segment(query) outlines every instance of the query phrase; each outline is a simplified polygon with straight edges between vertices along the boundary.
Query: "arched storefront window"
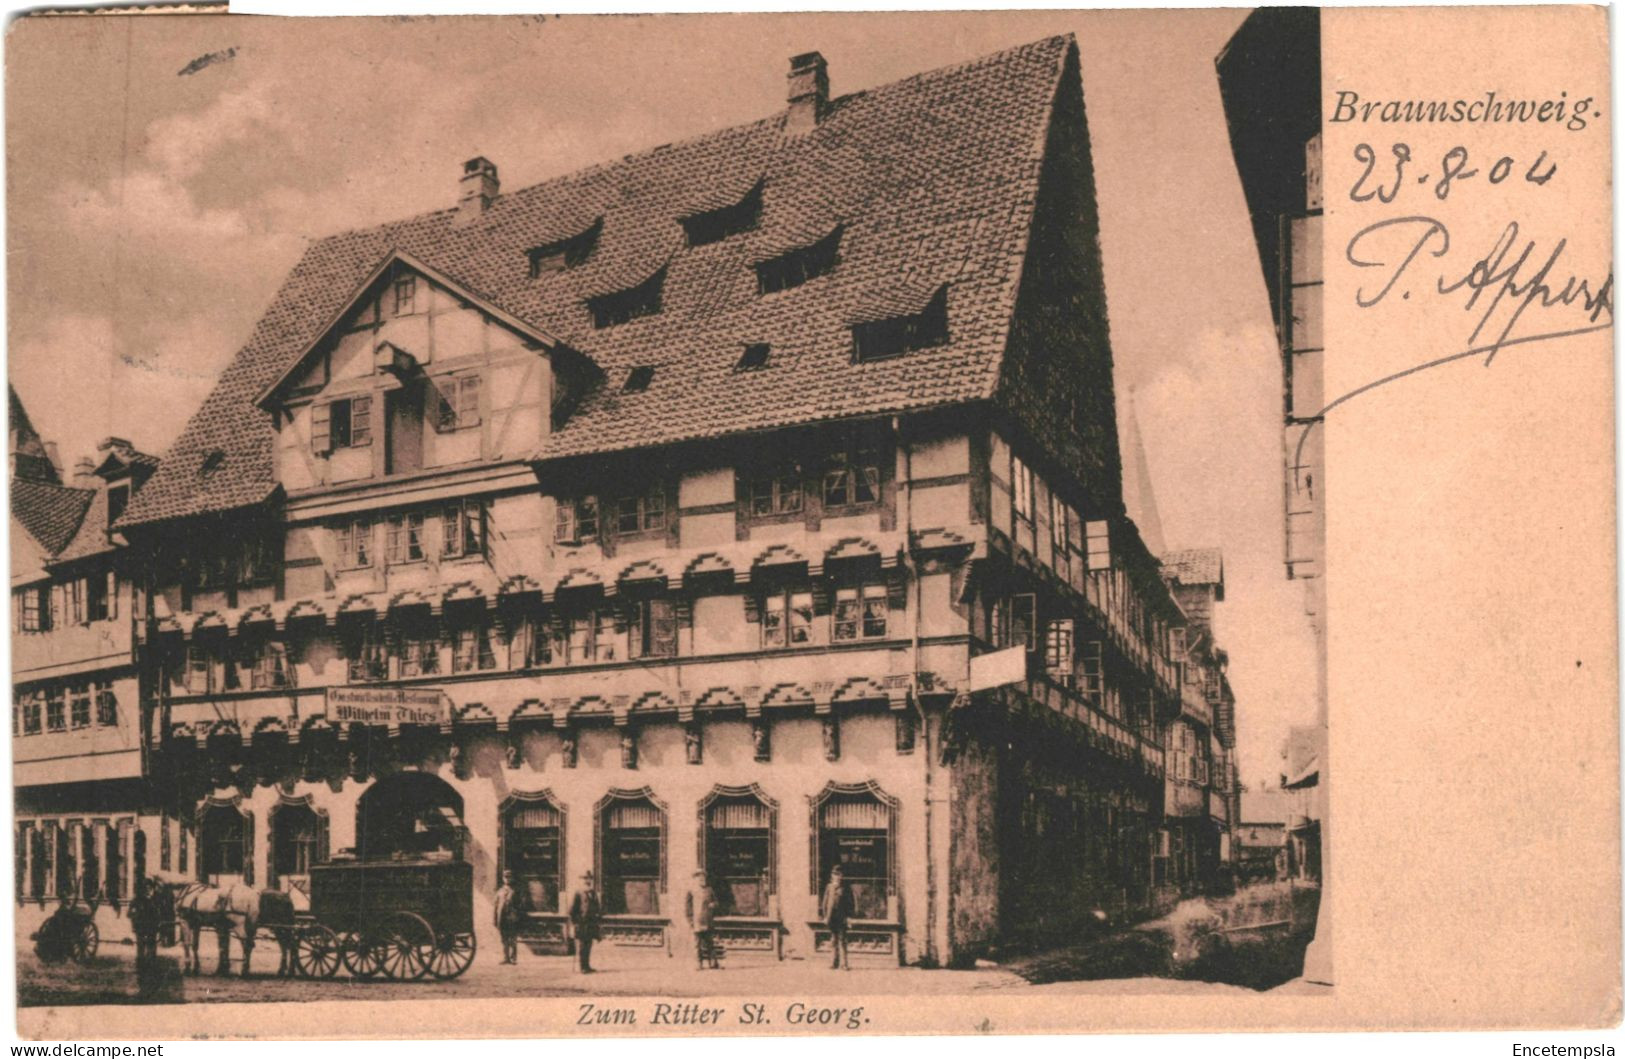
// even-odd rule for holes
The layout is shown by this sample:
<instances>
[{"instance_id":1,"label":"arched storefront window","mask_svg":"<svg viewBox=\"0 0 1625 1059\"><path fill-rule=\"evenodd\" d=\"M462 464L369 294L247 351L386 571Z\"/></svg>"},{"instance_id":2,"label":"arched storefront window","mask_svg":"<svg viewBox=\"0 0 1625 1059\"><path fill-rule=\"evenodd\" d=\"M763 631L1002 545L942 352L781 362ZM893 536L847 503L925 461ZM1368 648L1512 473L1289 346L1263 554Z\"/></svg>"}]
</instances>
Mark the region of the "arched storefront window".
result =
<instances>
[{"instance_id":1,"label":"arched storefront window","mask_svg":"<svg viewBox=\"0 0 1625 1059\"><path fill-rule=\"evenodd\" d=\"M55 827L56 865L56 897L63 898L77 895L77 847L78 829L77 824L62 825L58 823Z\"/></svg>"},{"instance_id":2,"label":"arched storefront window","mask_svg":"<svg viewBox=\"0 0 1625 1059\"><path fill-rule=\"evenodd\" d=\"M201 813L198 828L198 877L203 880L218 883L232 877L239 877L246 883L252 883L252 827L248 816L232 803L207 805Z\"/></svg>"},{"instance_id":3,"label":"arched storefront window","mask_svg":"<svg viewBox=\"0 0 1625 1059\"><path fill-rule=\"evenodd\" d=\"M357 854L363 861L417 856L432 859L461 859L466 831L463 821L463 799L447 782L432 774L420 772L402 772L379 780L360 797L357 809Z\"/></svg>"},{"instance_id":4,"label":"arched storefront window","mask_svg":"<svg viewBox=\"0 0 1625 1059\"><path fill-rule=\"evenodd\" d=\"M559 896L564 884L563 840L564 820L562 811L549 795L516 793L504 802L502 816L503 866L514 873L516 890L527 912L561 912Z\"/></svg>"},{"instance_id":5,"label":"arched storefront window","mask_svg":"<svg viewBox=\"0 0 1625 1059\"><path fill-rule=\"evenodd\" d=\"M839 785L831 783L813 802L813 821L815 878L813 892L821 895L834 866L839 864L854 896L857 919L889 919L889 897L896 892L896 830L897 802L873 784Z\"/></svg>"},{"instance_id":6,"label":"arched storefront window","mask_svg":"<svg viewBox=\"0 0 1625 1059\"><path fill-rule=\"evenodd\" d=\"M755 787L744 788L717 788L701 804L699 863L703 864L722 915L767 916L770 912L770 896L775 890L776 804Z\"/></svg>"},{"instance_id":7,"label":"arched storefront window","mask_svg":"<svg viewBox=\"0 0 1625 1059\"><path fill-rule=\"evenodd\" d=\"M607 910L610 914L655 915L660 914L660 895L665 883L666 812L646 788L636 792L612 791L599 808L599 874Z\"/></svg>"},{"instance_id":8,"label":"arched storefront window","mask_svg":"<svg viewBox=\"0 0 1625 1059\"><path fill-rule=\"evenodd\" d=\"M289 883L304 888L312 867L328 859L326 812L317 813L307 798L296 801L284 800L271 810L271 847L267 885L274 889L286 889Z\"/></svg>"},{"instance_id":9,"label":"arched storefront window","mask_svg":"<svg viewBox=\"0 0 1625 1059\"><path fill-rule=\"evenodd\" d=\"M30 852L30 880L29 897L40 898L46 896L49 883L49 860L48 845L44 829L48 824L35 823L29 830Z\"/></svg>"}]
</instances>

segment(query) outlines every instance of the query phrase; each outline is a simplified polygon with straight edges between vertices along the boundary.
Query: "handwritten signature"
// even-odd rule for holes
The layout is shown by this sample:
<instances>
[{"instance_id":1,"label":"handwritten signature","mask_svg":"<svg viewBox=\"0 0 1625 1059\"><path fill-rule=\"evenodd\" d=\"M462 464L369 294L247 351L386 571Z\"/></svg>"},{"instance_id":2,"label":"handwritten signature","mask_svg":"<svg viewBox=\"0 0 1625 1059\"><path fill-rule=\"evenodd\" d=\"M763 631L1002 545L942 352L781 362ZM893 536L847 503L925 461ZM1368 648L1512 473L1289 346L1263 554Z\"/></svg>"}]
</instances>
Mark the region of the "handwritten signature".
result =
<instances>
[{"instance_id":1,"label":"handwritten signature","mask_svg":"<svg viewBox=\"0 0 1625 1059\"><path fill-rule=\"evenodd\" d=\"M1394 296L1408 300L1416 283L1442 297L1466 293L1462 311L1475 321L1463 350L1425 361L1369 382L1335 398L1310 419L1310 427L1335 408L1367 392L1415 374L1459 360L1482 356L1487 367L1504 348L1577 336L1613 327L1612 270L1599 282L1561 270L1568 239L1560 239L1547 252L1533 239L1523 239L1519 223L1510 221L1487 252L1475 258L1465 272L1447 264L1431 277L1423 276L1426 259L1441 259L1450 254L1451 236L1445 223L1428 216L1405 216L1376 222L1356 233L1346 248L1346 260L1356 268L1377 270L1373 284L1356 289L1356 303L1362 308L1375 308ZM1513 334L1518 325L1570 308L1565 326ZM1310 430L1303 431L1298 446L1300 457Z\"/></svg>"}]
</instances>

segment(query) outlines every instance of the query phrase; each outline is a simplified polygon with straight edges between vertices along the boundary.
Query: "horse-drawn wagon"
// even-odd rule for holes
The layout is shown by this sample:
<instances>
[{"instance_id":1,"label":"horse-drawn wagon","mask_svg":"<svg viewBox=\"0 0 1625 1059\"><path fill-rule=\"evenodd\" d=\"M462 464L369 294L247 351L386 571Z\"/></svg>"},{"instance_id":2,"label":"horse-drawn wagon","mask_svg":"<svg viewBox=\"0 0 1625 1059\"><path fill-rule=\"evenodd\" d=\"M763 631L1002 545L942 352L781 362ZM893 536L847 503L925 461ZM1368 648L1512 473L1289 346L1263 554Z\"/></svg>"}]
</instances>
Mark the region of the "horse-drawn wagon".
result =
<instances>
[{"instance_id":1,"label":"horse-drawn wagon","mask_svg":"<svg viewBox=\"0 0 1625 1059\"><path fill-rule=\"evenodd\" d=\"M334 976L341 965L358 978L420 979L426 976L447 980L463 973L472 962L477 948L473 927L473 865L463 860L420 859L337 861L310 869L310 911L297 915L293 924L294 964L302 975L323 978Z\"/></svg>"}]
</instances>

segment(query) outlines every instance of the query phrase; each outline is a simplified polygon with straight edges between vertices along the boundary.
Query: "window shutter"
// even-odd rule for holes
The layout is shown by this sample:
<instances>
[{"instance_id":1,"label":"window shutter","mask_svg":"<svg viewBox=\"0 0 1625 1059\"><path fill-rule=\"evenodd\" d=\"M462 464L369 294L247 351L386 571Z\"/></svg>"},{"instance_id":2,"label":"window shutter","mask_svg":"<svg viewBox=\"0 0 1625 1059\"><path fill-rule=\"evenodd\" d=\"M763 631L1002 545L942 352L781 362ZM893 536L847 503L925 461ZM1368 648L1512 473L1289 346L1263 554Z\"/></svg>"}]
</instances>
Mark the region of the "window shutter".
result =
<instances>
[{"instance_id":1,"label":"window shutter","mask_svg":"<svg viewBox=\"0 0 1625 1059\"><path fill-rule=\"evenodd\" d=\"M900 578L887 584L887 607L893 611L901 611L907 608L907 582Z\"/></svg>"},{"instance_id":2,"label":"window shutter","mask_svg":"<svg viewBox=\"0 0 1625 1059\"><path fill-rule=\"evenodd\" d=\"M110 570L106 574L106 617L110 620L118 618L118 595L117 576L115 571Z\"/></svg>"},{"instance_id":3,"label":"window shutter","mask_svg":"<svg viewBox=\"0 0 1625 1059\"><path fill-rule=\"evenodd\" d=\"M358 396L351 399L351 446L362 447L371 444L370 410L372 398L368 396Z\"/></svg>"},{"instance_id":4,"label":"window shutter","mask_svg":"<svg viewBox=\"0 0 1625 1059\"><path fill-rule=\"evenodd\" d=\"M313 405L311 411L311 451L322 456L331 452L331 404L326 402Z\"/></svg>"},{"instance_id":5,"label":"window shutter","mask_svg":"<svg viewBox=\"0 0 1625 1059\"><path fill-rule=\"evenodd\" d=\"M813 605L815 616L827 616L831 613L832 605L832 594L829 586L826 582L820 581L812 585Z\"/></svg>"}]
</instances>

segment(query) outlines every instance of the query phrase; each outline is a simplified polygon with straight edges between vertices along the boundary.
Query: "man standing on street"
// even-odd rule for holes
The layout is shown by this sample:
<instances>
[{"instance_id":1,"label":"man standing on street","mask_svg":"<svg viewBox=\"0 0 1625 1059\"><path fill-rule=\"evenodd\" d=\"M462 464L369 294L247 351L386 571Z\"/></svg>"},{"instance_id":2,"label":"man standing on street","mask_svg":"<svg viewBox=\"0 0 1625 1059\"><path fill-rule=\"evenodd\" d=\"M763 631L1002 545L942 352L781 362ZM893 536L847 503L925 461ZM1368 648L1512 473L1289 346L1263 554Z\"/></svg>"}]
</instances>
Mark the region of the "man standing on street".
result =
<instances>
[{"instance_id":1,"label":"man standing on street","mask_svg":"<svg viewBox=\"0 0 1625 1059\"><path fill-rule=\"evenodd\" d=\"M708 966L716 970L719 966L713 932L713 921L716 909L716 900L704 871L695 871L694 876L694 885L686 897L686 917L693 934L698 969L703 970Z\"/></svg>"},{"instance_id":2,"label":"man standing on street","mask_svg":"<svg viewBox=\"0 0 1625 1059\"><path fill-rule=\"evenodd\" d=\"M130 924L136 940L136 963L139 968L156 955L158 934L160 927L160 911L149 879L143 877L138 880L137 894L129 909Z\"/></svg>"},{"instance_id":3,"label":"man standing on street","mask_svg":"<svg viewBox=\"0 0 1625 1059\"><path fill-rule=\"evenodd\" d=\"M593 871L586 871L581 878L582 887L573 896L569 912L579 956L579 968L582 973L592 973L590 959L593 942L598 938L603 910L602 902L596 890Z\"/></svg>"},{"instance_id":4,"label":"man standing on street","mask_svg":"<svg viewBox=\"0 0 1625 1059\"><path fill-rule=\"evenodd\" d=\"M514 873L510 870L503 870L501 885L494 895L494 919L501 936L503 951L502 964L517 964L517 941L521 918L517 895L514 889Z\"/></svg>"},{"instance_id":5,"label":"man standing on street","mask_svg":"<svg viewBox=\"0 0 1625 1059\"><path fill-rule=\"evenodd\" d=\"M845 968L850 970L847 936L849 922L855 912L855 901L850 887L844 880L842 868L838 865L832 869L829 882L821 902L821 915L831 933L831 945L833 953L832 968Z\"/></svg>"}]
</instances>

